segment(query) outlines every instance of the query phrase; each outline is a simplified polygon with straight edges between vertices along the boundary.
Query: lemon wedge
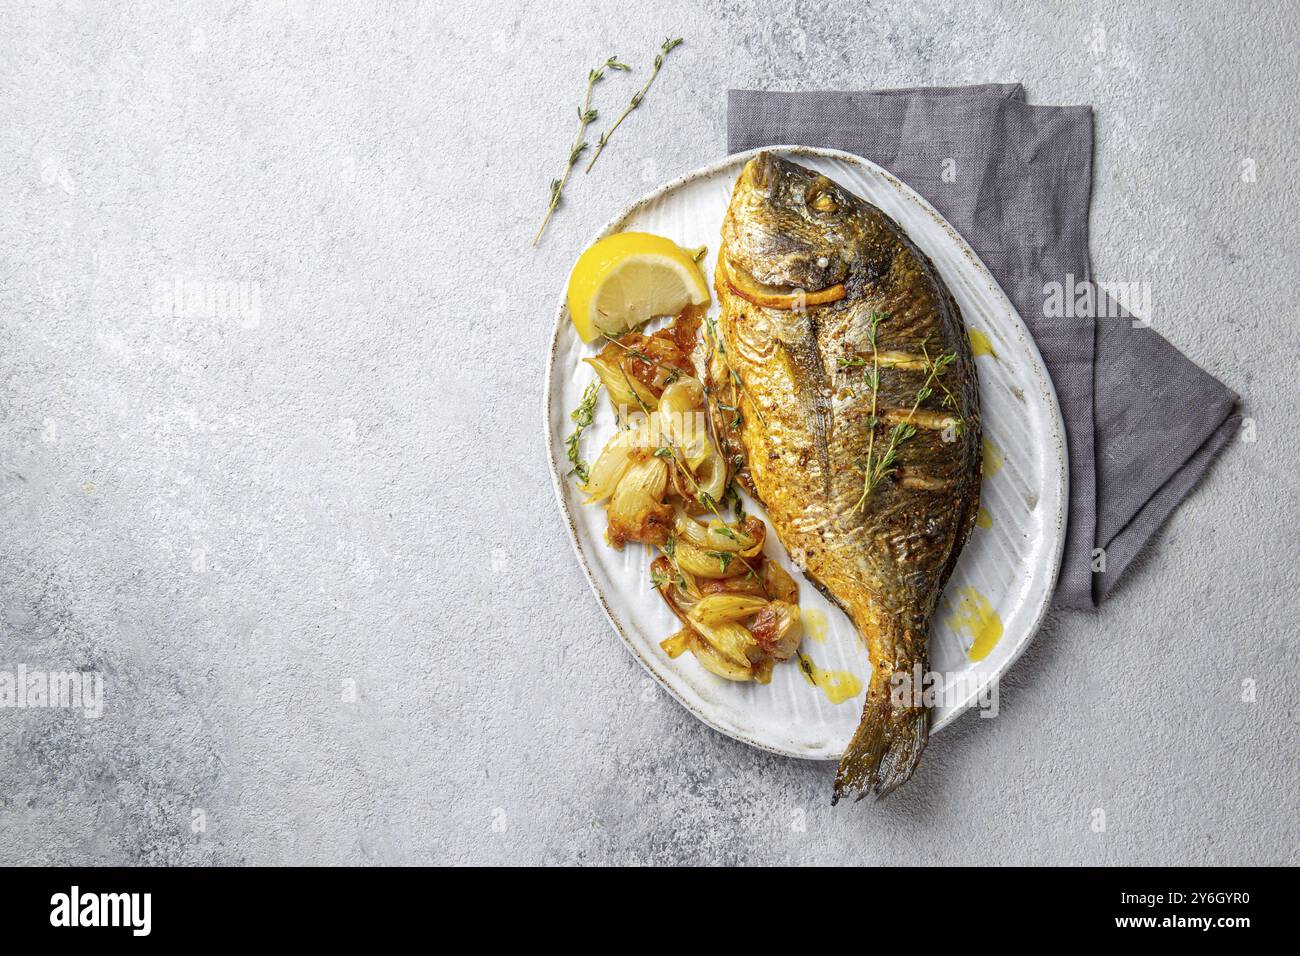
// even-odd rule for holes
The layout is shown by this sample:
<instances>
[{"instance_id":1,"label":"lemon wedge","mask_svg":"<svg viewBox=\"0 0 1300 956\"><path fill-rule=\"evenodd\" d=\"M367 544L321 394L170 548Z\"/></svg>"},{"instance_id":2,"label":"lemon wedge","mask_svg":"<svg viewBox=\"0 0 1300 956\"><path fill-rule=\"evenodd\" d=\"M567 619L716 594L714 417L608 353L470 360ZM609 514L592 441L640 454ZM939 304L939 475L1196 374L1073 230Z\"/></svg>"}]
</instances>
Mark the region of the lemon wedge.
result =
<instances>
[{"instance_id":1,"label":"lemon wedge","mask_svg":"<svg viewBox=\"0 0 1300 956\"><path fill-rule=\"evenodd\" d=\"M703 274L690 253L665 237L639 232L621 232L599 240L580 256L570 276L568 288L568 305L571 318L581 338L589 343L603 334L615 335L657 316L675 315L688 305L702 305L710 302L710 293Z\"/></svg>"}]
</instances>

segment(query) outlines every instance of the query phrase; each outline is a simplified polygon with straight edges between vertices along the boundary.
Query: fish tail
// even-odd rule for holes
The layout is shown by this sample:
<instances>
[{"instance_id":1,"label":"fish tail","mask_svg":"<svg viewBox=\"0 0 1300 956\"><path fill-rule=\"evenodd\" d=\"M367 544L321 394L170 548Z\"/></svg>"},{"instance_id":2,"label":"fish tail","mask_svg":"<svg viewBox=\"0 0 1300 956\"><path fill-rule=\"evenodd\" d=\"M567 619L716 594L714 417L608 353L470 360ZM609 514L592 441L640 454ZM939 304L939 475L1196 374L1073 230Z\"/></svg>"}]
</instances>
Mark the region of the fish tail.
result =
<instances>
[{"instance_id":1,"label":"fish tail","mask_svg":"<svg viewBox=\"0 0 1300 956\"><path fill-rule=\"evenodd\" d=\"M915 769L928 740L930 717L929 707L900 705L892 700L887 689L873 687L869 692L860 723L841 760L836 776L832 804L837 803L841 797L853 795L860 799L870 793L877 799L884 797L907 781Z\"/></svg>"},{"instance_id":2,"label":"fish tail","mask_svg":"<svg viewBox=\"0 0 1300 956\"><path fill-rule=\"evenodd\" d=\"M893 714L891 720L892 727L890 745L879 767L874 795L876 799L881 799L909 780L917 766L928 741L930 721L930 709L926 707L909 707Z\"/></svg>"}]
</instances>

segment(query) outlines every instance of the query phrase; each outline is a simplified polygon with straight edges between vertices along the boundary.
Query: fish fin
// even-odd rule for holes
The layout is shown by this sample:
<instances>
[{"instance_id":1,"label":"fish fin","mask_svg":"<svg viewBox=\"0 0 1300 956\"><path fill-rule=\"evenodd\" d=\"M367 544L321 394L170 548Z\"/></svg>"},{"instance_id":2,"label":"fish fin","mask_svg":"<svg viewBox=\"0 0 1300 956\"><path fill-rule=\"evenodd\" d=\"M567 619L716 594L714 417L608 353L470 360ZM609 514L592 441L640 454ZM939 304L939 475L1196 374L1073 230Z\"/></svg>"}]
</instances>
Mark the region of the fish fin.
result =
<instances>
[{"instance_id":1,"label":"fish fin","mask_svg":"<svg viewBox=\"0 0 1300 956\"><path fill-rule=\"evenodd\" d=\"M930 713L927 707L894 706L888 692L873 694L869 693L861 721L840 762L834 785L833 806L842 797L853 795L859 800L870 792L877 799L884 797L907 781L915 769L928 740Z\"/></svg>"}]
</instances>

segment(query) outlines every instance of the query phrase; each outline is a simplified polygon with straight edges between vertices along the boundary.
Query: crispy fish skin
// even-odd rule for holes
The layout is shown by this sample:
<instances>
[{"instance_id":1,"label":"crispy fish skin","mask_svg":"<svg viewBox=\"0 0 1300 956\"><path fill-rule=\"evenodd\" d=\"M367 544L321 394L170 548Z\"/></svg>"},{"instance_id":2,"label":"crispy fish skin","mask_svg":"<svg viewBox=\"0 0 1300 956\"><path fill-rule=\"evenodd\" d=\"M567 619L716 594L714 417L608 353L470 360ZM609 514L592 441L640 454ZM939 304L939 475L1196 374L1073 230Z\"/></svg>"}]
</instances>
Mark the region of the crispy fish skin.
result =
<instances>
[{"instance_id":1,"label":"crispy fish skin","mask_svg":"<svg viewBox=\"0 0 1300 956\"><path fill-rule=\"evenodd\" d=\"M736 183L722 230L722 243L715 281L721 311L707 366L712 421L735 474L764 505L779 539L804 565L809 579L847 613L867 645L872 671L861 721L836 773L835 796L890 793L910 777L927 742L931 715L918 696L891 693L894 675L926 673L929 620L977 515L981 472L981 433L977 378L960 311L932 263L885 213L812 170L765 153L749 161ZM868 461L879 464L898 423L916 430L896 444L894 462L863 497ZM870 378L879 369L874 416Z\"/></svg>"}]
</instances>

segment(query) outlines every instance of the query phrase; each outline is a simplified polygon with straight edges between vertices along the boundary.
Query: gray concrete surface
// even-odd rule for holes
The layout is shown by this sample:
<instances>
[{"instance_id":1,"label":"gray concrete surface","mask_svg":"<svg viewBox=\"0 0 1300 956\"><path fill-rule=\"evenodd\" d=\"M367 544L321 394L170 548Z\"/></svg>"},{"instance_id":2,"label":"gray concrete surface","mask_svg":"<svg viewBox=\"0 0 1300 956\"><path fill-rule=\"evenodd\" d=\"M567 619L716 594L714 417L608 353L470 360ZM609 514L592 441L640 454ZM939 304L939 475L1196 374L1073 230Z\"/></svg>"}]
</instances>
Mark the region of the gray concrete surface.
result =
<instances>
[{"instance_id":1,"label":"gray concrete surface","mask_svg":"<svg viewBox=\"0 0 1300 956\"><path fill-rule=\"evenodd\" d=\"M104 675L104 715L95 721L67 709L0 709L0 863L1297 863L1295 279L1297 4L1078 3L594 3L309 5L305 3L32 5L5 0L0 62L0 668L92 669ZM1100 614L1055 616L1005 683L998 720L967 718L935 740L914 783L882 805L828 806L830 767L779 759L719 737L658 690L611 633L570 554L546 471L538 407L553 305L578 246L626 200L722 152L726 87L854 88L1022 80L1036 103L1092 103L1099 128L1092 246L1098 277L1152 282L1156 328L1242 395L1256 440L1233 444ZM585 69L616 52L642 70L667 34L687 39L590 177L577 181L537 252L527 247L568 142ZM176 280L236 296L234 311L167 299ZM598 107L612 112L635 86L620 76L599 90Z\"/></svg>"}]
</instances>

